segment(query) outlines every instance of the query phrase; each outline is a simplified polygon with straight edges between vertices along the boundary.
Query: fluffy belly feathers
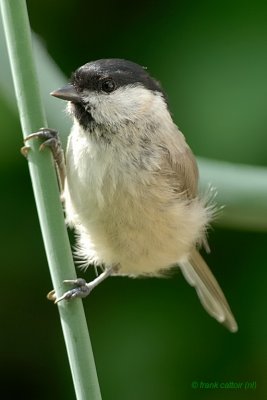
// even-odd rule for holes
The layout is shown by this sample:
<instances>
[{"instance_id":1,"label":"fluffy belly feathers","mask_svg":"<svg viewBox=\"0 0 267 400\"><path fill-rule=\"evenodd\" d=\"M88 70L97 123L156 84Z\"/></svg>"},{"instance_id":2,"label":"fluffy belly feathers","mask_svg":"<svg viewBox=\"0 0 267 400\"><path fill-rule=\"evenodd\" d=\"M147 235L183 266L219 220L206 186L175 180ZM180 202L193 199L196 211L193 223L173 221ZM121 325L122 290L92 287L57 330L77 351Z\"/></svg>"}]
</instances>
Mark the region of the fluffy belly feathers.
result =
<instances>
[{"instance_id":1,"label":"fluffy belly feathers","mask_svg":"<svg viewBox=\"0 0 267 400\"><path fill-rule=\"evenodd\" d=\"M73 224L78 234L78 256L88 264L93 263L97 265L103 264L107 266L119 265L119 274L135 275L158 274L187 257L192 248L203 237L206 221L206 213L202 205L196 200L190 203L180 200L172 201L168 204L162 204L158 196L151 195L151 189L145 188L134 196L121 186L108 194L107 187L99 194L96 188L90 187L90 195L87 189L84 193L78 192L79 196L72 195L67 186L65 194L67 219ZM150 190L149 195L144 192Z\"/></svg>"},{"instance_id":2,"label":"fluffy belly feathers","mask_svg":"<svg viewBox=\"0 0 267 400\"><path fill-rule=\"evenodd\" d=\"M84 266L91 264L110 266L118 265L118 273L129 275L158 275L164 270L187 258L191 250L203 237L208 217L206 209L197 198L189 202L185 198L174 193L168 185L164 175L148 172L148 180L144 170L140 176L134 169L128 169L118 160L107 153L95 154L88 146L88 142L83 144L79 141L80 147L72 145L72 139L69 143L67 154L67 180L65 188L65 205L67 221L70 225L74 226L78 236L76 253L80 259L84 260ZM81 158L87 161L84 165L80 162Z\"/></svg>"}]
</instances>

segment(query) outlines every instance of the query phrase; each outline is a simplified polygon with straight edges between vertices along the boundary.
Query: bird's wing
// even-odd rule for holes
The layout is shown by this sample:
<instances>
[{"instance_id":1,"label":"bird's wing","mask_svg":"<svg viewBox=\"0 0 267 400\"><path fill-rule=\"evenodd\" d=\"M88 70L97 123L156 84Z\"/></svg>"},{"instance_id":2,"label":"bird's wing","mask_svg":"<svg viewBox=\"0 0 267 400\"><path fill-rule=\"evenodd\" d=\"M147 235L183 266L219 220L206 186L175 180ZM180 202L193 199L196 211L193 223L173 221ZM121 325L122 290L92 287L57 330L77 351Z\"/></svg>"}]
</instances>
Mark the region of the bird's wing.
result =
<instances>
[{"instance_id":1,"label":"bird's wing","mask_svg":"<svg viewBox=\"0 0 267 400\"><path fill-rule=\"evenodd\" d=\"M194 199L198 194L198 183L199 175L198 168L195 157L190 148L187 144L183 134L179 130L175 125L172 139L173 141L168 148L168 162L171 169L173 178L172 180L172 184L179 194L183 194L188 200ZM216 208L213 204L214 192L211 187L210 192L207 192L202 204L206 204L210 211L210 218L216 213ZM208 254L210 250L206 235L203 235L202 244Z\"/></svg>"},{"instance_id":2,"label":"bird's wing","mask_svg":"<svg viewBox=\"0 0 267 400\"><path fill-rule=\"evenodd\" d=\"M189 199L196 197L198 190L198 177L199 177L197 164L194 156L190 148L188 146L179 156L173 164L173 165L176 170L177 174L182 178L183 184L181 187Z\"/></svg>"},{"instance_id":3,"label":"bird's wing","mask_svg":"<svg viewBox=\"0 0 267 400\"><path fill-rule=\"evenodd\" d=\"M237 324L226 299L215 278L204 260L195 247L187 260L179 263L179 265L185 278L191 286L194 286L203 306L209 314L227 327L230 331L234 332L238 329ZM198 190L198 168L193 154L187 144L181 132L177 131L174 135L176 144L172 144L169 153L169 157L172 170L174 174L173 178L178 182L178 187L181 192L185 193L188 199L193 199L197 196ZM205 247L206 240L204 237L203 243Z\"/></svg>"},{"instance_id":4,"label":"bird's wing","mask_svg":"<svg viewBox=\"0 0 267 400\"><path fill-rule=\"evenodd\" d=\"M198 190L198 177L199 177L197 164L194 156L189 146L188 146L182 133L175 127L175 131L173 132L172 143L169 143L168 148L168 159L167 161L170 165L172 172L173 177L176 182L178 189L180 193L184 193L187 198L191 199L196 197ZM175 182L173 182L173 183L175 187Z\"/></svg>"}]
</instances>

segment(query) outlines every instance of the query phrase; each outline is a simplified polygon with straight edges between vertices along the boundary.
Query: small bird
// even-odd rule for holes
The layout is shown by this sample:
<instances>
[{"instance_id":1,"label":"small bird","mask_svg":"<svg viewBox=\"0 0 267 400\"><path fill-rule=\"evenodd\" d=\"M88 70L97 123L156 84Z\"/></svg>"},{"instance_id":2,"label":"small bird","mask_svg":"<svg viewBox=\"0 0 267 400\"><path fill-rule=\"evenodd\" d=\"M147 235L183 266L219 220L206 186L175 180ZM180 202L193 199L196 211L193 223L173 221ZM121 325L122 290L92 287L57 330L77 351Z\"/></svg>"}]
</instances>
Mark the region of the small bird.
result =
<instances>
[{"instance_id":1,"label":"small bird","mask_svg":"<svg viewBox=\"0 0 267 400\"><path fill-rule=\"evenodd\" d=\"M83 278L64 282L76 285L57 300L54 293L50 296L57 301L87 296L95 286L111 275L124 275L132 277L147 276L163 276L175 267L179 267L188 283L194 286L202 304L209 314L233 332L237 331L237 324L224 295L218 284L198 250L203 245L207 247L206 232L215 210L198 191L198 170L195 158L184 137L173 121L169 111L166 96L159 82L150 76L145 68L133 62L121 59L102 59L84 64L74 72L68 85L51 93L55 97L68 101L67 110L73 121L64 161L55 131L43 129L38 133L49 145L57 143L52 149L60 171L67 224L75 229L77 236L76 254L84 267L92 264L102 269L101 274L88 284Z\"/></svg>"}]
</instances>

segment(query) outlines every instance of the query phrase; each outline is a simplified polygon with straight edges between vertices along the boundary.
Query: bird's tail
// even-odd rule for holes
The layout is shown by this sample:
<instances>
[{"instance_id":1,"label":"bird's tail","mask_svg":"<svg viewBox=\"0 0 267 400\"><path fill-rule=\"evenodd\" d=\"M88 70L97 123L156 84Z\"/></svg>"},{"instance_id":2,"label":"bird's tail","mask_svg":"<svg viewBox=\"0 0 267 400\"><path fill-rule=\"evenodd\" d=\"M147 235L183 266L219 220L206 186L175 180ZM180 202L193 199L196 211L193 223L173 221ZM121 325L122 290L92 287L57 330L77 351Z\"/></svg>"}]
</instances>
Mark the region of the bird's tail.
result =
<instances>
[{"instance_id":1,"label":"bird's tail","mask_svg":"<svg viewBox=\"0 0 267 400\"><path fill-rule=\"evenodd\" d=\"M183 274L188 283L195 288L203 306L209 314L225 326L232 332L236 332L238 328L237 324L225 297L215 278L204 260L196 249L191 254L189 259L179 264Z\"/></svg>"}]
</instances>

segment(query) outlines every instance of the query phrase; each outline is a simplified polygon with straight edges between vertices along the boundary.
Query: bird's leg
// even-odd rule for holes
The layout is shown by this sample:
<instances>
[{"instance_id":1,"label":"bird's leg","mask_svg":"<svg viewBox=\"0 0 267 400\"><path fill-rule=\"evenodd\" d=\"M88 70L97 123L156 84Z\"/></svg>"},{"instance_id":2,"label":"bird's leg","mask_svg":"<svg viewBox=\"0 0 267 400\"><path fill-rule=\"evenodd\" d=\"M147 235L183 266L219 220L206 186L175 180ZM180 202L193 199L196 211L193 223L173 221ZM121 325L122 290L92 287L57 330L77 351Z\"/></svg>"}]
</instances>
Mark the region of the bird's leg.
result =
<instances>
[{"instance_id":1,"label":"bird's leg","mask_svg":"<svg viewBox=\"0 0 267 400\"><path fill-rule=\"evenodd\" d=\"M57 303L63 300L70 300L76 298L83 298L88 296L93 289L108 277L114 272L114 267L113 269L112 267L107 269L91 282L87 283L84 279L80 278L72 280L64 280L63 282L67 284L70 284L75 286L74 288L67 291L60 297L56 298L55 292L54 290L48 293L47 298L50 300L54 301L54 303Z\"/></svg>"},{"instance_id":2,"label":"bird's leg","mask_svg":"<svg viewBox=\"0 0 267 400\"><path fill-rule=\"evenodd\" d=\"M27 136L24 140L25 144L29 140L36 138L43 140L43 142L39 148L42 152L45 148L49 148L51 151L56 165L58 178L61 194L63 193L64 188L64 184L66 176L66 171L64 154L59 137L57 131L49 128L40 128L40 130ZM26 145L27 146L22 147L21 152L24 156L27 156L30 148Z\"/></svg>"}]
</instances>

